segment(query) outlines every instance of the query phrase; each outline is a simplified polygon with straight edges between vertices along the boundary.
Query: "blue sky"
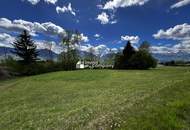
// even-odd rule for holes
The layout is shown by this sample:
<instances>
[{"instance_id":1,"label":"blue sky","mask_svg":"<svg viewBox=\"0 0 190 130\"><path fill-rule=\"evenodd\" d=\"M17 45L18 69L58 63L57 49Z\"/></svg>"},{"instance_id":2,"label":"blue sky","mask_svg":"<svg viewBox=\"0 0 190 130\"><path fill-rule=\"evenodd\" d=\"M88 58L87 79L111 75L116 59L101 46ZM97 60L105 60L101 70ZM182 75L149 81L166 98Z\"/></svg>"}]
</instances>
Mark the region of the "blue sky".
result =
<instances>
[{"instance_id":1,"label":"blue sky","mask_svg":"<svg viewBox=\"0 0 190 130\"><path fill-rule=\"evenodd\" d=\"M125 45L127 40L131 40L134 44L134 46L138 46L142 41L147 40L152 44L153 48L152 50L156 52L173 52L171 48L175 49L175 52L182 50L190 53L190 39L190 31L189 27L190 21L190 0L135 0L132 2L129 0L0 0L0 18L5 18L12 22L15 20L21 20L33 23L36 22L40 24L50 22L64 29L76 29L83 33L85 40L81 44L95 47L100 45L104 45L108 48L119 48ZM45 41L55 41L58 45L60 38L55 36L56 34L51 35L48 30L49 35L45 35L41 32L39 33L35 29L34 33L39 35L34 36L34 40ZM5 24L1 25L0 21L0 35L6 35L15 36L19 31L10 27L13 25L4 27ZM3 44L7 44L8 41L5 42L0 39ZM162 29L164 31L159 34L158 31Z\"/></svg>"}]
</instances>

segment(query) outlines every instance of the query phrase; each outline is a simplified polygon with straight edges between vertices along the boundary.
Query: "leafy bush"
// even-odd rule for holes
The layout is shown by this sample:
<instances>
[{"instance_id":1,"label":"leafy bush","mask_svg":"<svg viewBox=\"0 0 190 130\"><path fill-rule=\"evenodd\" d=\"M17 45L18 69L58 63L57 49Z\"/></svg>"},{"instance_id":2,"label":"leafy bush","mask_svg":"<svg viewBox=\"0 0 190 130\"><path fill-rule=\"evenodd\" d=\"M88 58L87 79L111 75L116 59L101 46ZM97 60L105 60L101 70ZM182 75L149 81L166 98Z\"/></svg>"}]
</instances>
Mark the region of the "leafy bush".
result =
<instances>
[{"instance_id":1,"label":"leafy bush","mask_svg":"<svg viewBox=\"0 0 190 130\"><path fill-rule=\"evenodd\" d=\"M13 58L9 58L5 60L4 60L2 64L4 66L8 67L11 72L16 75L21 75L19 76L25 75L29 76L30 75L35 75L49 72L58 71L62 69L61 64L53 62L54 61L39 61L34 63L28 64L23 64L23 62L14 60Z\"/></svg>"},{"instance_id":2,"label":"leafy bush","mask_svg":"<svg viewBox=\"0 0 190 130\"><path fill-rule=\"evenodd\" d=\"M188 61L177 61L171 60L173 61L168 61L160 63L161 64L167 66L190 66L190 62Z\"/></svg>"},{"instance_id":3,"label":"leafy bush","mask_svg":"<svg viewBox=\"0 0 190 130\"><path fill-rule=\"evenodd\" d=\"M0 80L2 80L7 79L11 77L11 75L8 70L7 68L3 67L0 66Z\"/></svg>"},{"instance_id":4,"label":"leafy bush","mask_svg":"<svg viewBox=\"0 0 190 130\"><path fill-rule=\"evenodd\" d=\"M128 42L123 51L123 53L119 53L116 55L114 67L116 69L142 69L155 68L157 65L157 60L153 58L151 54L149 52L148 43L143 43L143 45L141 45L138 51L133 48L130 42Z\"/></svg>"},{"instance_id":5,"label":"leafy bush","mask_svg":"<svg viewBox=\"0 0 190 130\"><path fill-rule=\"evenodd\" d=\"M2 61L2 66L7 67L8 67L11 72L17 72L17 69L20 68L18 63L19 62L13 59L13 58L9 56L8 58Z\"/></svg>"},{"instance_id":6,"label":"leafy bush","mask_svg":"<svg viewBox=\"0 0 190 130\"><path fill-rule=\"evenodd\" d=\"M37 62L32 64L26 65L20 65L20 67L22 67L17 70L23 75L35 75L45 73L57 71L62 70L61 65L57 63L51 62Z\"/></svg>"},{"instance_id":7,"label":"leafy bush","mask_svg":"<svg viewBox=\"0 0 190 130\"><path fill-rule=\"evenodd\" d=\"M61 68L64 70L76 70L76 63L78 62L79 58L79 57L76 50L70 50L69 52L65 52L61 53L59 57L59 61L61 65Z\"/></svg>"},{"instance_id":8,"label":"leafy bush","mask_svg":"<svg viewBox=\"0 0 190 130\"><path fill-rule=\"evenodd\" d=\"M116 53L115 59L114 68L116 69L120 69L124 68L123 62L123 58L124 59L122 54L118 53L117 55Z\"/></svg>"},{"instance_id":9,"label":"leafy bush","mask_svg":"<svg viewBox=\"0 0 190 130\"><path fill-rule=\"evenodd\" d=\"M129 63L131 65L129 65L131 69L142 69L155 68L157 66L157 62L156 59L153 58L150 53L147 52L149 51L141 50L139 51L130 58Z\"/></svg>"}]
</instances>

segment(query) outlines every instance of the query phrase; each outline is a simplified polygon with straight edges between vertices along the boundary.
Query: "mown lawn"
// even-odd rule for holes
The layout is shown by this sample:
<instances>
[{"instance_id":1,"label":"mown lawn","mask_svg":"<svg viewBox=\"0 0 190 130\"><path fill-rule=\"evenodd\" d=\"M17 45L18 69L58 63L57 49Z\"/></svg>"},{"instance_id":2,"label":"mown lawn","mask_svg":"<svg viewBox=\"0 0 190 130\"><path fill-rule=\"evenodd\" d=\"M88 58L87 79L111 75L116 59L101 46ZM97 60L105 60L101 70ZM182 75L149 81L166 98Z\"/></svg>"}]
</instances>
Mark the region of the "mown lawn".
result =
<instances>
[{"instance_id":1,"label":"mown lawn","mask_svg":"<svg viewBox=\"0 0 190 130\"><path fill-rule=\"evenodd\" d=\"M161 67L153 70L128 70L124 71L110 70L84 70L68 72L58 72L23 78L16 79L8 81L0 81L0 130L65 130L63 129L70 130L74 129L77 130L118 130L142 130L140 129L149 130L186 130L190 129L190 68L186 67Z\"/></svg>"}]
</instances>

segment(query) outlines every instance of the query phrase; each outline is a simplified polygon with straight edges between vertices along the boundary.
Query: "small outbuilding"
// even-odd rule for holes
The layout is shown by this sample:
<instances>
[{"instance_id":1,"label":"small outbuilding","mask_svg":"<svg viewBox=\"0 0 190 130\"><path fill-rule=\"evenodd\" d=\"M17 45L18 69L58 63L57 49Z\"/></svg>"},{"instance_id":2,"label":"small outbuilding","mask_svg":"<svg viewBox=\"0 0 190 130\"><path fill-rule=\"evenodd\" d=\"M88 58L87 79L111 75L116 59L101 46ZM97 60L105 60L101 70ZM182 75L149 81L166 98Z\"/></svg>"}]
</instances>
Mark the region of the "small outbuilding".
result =
<instances>
[{"instance_id":1,"label":"small outbuilding","mask_svg":"<svg viewBox=\"0 0 190 130\"><path fill-rule=\"evenodd\" d=\"M85 67L85 62L80 60L80 61L77 62L76 67L78 69L84 69Z\"/></svg>"}]
</instances>

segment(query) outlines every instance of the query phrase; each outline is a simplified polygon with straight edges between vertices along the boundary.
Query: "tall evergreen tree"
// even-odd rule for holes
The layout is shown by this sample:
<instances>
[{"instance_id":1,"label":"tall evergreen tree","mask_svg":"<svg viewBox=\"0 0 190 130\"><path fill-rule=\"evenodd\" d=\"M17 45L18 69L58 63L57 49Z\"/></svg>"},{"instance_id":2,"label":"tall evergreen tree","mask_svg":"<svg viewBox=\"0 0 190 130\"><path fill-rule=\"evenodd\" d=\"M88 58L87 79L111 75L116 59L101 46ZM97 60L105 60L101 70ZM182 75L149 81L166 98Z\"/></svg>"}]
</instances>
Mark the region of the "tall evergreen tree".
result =
<instances>
[{"instance_id":1,"label":"tall evergreen tree","mask_svg":"<svg viewBox=\"0 0 190 130\"><path fill-rule=\"evenodd\" d=\"M125 60L129 60L133 54L135 54L136 51L135 50L133 46L132 46L130 41L129 40L123 51L123 55Z\"/></svg>"},{"instance_id":2,"label":"tall evergreen tree","mask_svg":"<svg viewBox=\"0 0 190 130\"><path fill-rule=\"evenodd\" d=\"M157 62L155 58L153 57L152 56L148 50L150 45L146 42L143 43L140 47L138 51L135 50L132 46L130 42L129 41L123 51L123 55L122 53L119 53L116 55L114 67L116 69L144 69L155 68L157 64Z\"/></svg>"},{"instance_id":3,"label":"tall evergreen tree","mask_svg":"<svg viewBox=\"0 0 190 130\"><path fill-rule=\"evenodd\" d=\"M22 60L23 63L26 64L30 64L36 61L37 59L38 53L36 49L37 48L28 32L25 29L22 33L22 34L19 35L15 42L13 42L13 45L15 49L14 49L13 53L14 53L19 56Z\"/></svg>"},{"instance_id":4,"label":"tall evergreen tree","mask_svg":"<svg viewBox=\"0 0 190 130\"><path fill-rule=\"evenodd\" d=\"M115 61L114 68L119 69L126 69L130 67L129 59L130 61L130 59L136 52L133 46L132 46L130 41L128 41L122 53L118 53L115 58Z\"/></svg>"}]
</instances>

